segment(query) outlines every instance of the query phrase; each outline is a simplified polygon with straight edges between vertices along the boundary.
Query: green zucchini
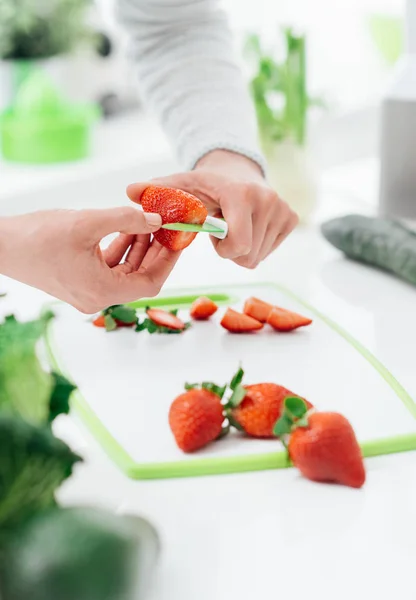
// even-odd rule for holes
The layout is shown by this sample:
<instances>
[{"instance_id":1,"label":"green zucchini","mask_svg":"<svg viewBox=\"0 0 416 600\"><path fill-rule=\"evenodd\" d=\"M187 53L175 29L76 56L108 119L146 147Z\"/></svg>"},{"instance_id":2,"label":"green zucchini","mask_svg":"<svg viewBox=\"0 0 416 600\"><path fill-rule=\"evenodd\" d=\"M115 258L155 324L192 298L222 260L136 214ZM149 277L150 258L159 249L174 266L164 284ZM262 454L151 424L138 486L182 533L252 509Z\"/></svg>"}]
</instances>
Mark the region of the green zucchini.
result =
<instances>
[{"instance_id":1,"label":"green zucchini","mask_svg":"<svg viewBox=\"0 0 416 600\"><path fill-rule=\"evenodd\" d=\"M392 273L416 286L416 234L397 222L385 219L368 217L360 215L349 215L328 221L321 226L322 233L326 240L350 258L379 268Z\"/></svg>"}]
</instances>

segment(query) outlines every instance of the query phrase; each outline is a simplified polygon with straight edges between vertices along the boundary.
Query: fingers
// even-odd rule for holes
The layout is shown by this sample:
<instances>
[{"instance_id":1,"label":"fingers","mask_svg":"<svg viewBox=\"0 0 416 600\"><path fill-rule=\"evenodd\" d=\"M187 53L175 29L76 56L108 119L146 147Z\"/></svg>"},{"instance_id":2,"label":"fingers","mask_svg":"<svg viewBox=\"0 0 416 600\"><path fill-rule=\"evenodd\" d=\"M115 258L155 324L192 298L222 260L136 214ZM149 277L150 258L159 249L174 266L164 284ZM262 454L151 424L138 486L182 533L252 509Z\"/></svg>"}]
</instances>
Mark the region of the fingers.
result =
<instances>
[{"instance_id":1,"label":"fingers","mask_svg":"<svg viewBox=\"0 0 416 600\"><path fill-rule=\"evenodd\" d=\"M235 194L225 194L221 199L221 212L228 225L228 236L223 240L219 240L213 239L213 243L217 252L221 257L235 260L248 255L251 251L253 244L253 217L252 206L247 195L245 196L242 188L239 190L235 190Z\"/></svg>"},{"instance_id":2,"label":"fingers","mask_svg":"<svg viewBox=\"0 0 416 600\"><path fill-rule=\"evenodd\" d=\"M119 234L102 253L104 259L108 266L112 268L118 265L135 239L134 235L123 234Z\"/></svg>"},{"instance_id":3,"label":"fingers","mask_svg":"<svg viewBox=\"0 0 416 600\"><path fill-rule=\"evenodd\" d=\"M126 190L127 195L129 199L138 204L142 203L141 202L141 197L144 191L150 185L154 184L150 182L142 183L134 183L129 185Z\"/></svg>"},{"instance_id":4,"label":"fingers","mask_svg":"<svg viewBox=\"0 0 416 600\"><path fill-rule=\"evenodd\" d=\"M77 225L82 236L97 241L110 234L116 232L127 234L147 234L155 232L160 228L162 221L160 215L151 213L145 213L133 207L121 207L101 210L92 210L80 211L79 221Z\"/></svg>"},{"instance_id":5,"label":"fingers","mask_svg":"<svg viewBox=\"0 0 416 600\"><path fill-rule=\"evenodd\" d=\"M139 298L156 296L160 291L166 280L180 257L181 252L174 252L162 247L155 247L154 253L158 252L153 261L149 264L145 264L146 256L138 270L127 275L122 276L117 283L116 299L115 303L123 303L132 301Z\"/></svg>"},{"instance_id":6,"label":"fingers","mask_svg":"<svg viewBox=\"0 0 416 600\"><path fill-rule=\"evenodd\" d=\"M143 260L147 253L150 245L150 236L145 235L141 235L134 238L126 257L125 261L121 264L117 264L114 268L116 270L123 273L128 274L138 270L141 265Z\"/></svg>"}]
</instances>

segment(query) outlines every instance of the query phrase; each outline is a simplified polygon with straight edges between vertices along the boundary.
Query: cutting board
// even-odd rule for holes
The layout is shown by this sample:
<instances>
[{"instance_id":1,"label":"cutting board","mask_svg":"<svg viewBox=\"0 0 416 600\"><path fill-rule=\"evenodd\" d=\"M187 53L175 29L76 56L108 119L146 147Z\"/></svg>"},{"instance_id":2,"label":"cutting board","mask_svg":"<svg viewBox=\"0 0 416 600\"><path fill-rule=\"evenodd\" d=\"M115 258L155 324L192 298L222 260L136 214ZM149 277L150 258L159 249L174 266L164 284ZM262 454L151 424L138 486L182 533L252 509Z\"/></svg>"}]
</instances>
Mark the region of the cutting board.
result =
<instances>
[{"instance_id":1,"label":"cutting board","mask_svg":"<svg viewBox=\"0 0 416 600\"><path fill-rule=\"evenodd\" d=\"M194 454L184 454L177 447L168 425L168 410L173 399L183 391L184 382L212 381L225 384L241 364L246 372L245 383L275 382L306 398L319 409L341 412L351 421L366 457L416 449L416 405L403 387L375 357L347 332L302 299L296 297L288 290L273 284L263 284L214 289L196 289L177 291L150 301L142 300L134 304L139 310L148 305L180 309L179 315L188 320L190 303L200 295L209 295L221 306L210 322L195 322L189 330L179 335L151 335L126 329L108 333L91 325L92 321L65 304L54 305L55 317L48 334L47 345L52 366L71 378L79 386L72 406L108 454L127 475L136 479L180 477L282 468L290 465L279 441L249 439L236 432ZM267 327L255 334L231 335L218 325L226 305L241 311L245 298L257 296L271 303L305 314L313 319L312 326L289 333L278 333Z\"/></svg>"}]
</instances>

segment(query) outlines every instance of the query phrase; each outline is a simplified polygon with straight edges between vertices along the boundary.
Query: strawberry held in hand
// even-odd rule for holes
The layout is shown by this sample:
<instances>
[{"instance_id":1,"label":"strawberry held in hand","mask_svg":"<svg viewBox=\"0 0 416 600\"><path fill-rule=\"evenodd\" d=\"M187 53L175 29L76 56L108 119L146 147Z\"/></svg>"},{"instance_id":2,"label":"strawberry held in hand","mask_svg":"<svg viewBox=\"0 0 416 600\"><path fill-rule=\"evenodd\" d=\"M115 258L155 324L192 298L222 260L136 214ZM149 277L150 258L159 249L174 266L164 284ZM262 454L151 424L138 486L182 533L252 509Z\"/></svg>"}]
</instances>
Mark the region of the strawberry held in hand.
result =
<instances>
[{"instance_id":1,"label":"strawberry held in hand","mask_svg":"<svg viewBox=\"0 0 416 600\"><path fill-rule=\"evenodd\" d=\"M193 195L181 190L165 187L149 186L144 191L141 196L140 202L145 212L150 213L158 213L162 218L162 224L181 222L179 223L198 224L203 224L208 216L208 211L202 202ZM161 229L154 233L155 239L166 248L175 251L179 251L184 249L191 244L197 234L193 232L175 231Z\"/></svg>"},{"instance_id":2,"label":"strawberry held in hand","mask_svg":"<svg viewBox=\"0 0 416 600\"><path fill-rule=\"evenodd\" d=\"M285 407L283 415L275 425L274 432L276 436L284 439L286 435L290 435L288 447L288 453L293 463L305 477L313 481L338 483L355 488L361 488L365 482L366 475L361 450L352 427L348 420L339 413L323 412L318 412L308 415L306 403L299 398L292 397L285 400Z\"/></svg>"}]
</instances>

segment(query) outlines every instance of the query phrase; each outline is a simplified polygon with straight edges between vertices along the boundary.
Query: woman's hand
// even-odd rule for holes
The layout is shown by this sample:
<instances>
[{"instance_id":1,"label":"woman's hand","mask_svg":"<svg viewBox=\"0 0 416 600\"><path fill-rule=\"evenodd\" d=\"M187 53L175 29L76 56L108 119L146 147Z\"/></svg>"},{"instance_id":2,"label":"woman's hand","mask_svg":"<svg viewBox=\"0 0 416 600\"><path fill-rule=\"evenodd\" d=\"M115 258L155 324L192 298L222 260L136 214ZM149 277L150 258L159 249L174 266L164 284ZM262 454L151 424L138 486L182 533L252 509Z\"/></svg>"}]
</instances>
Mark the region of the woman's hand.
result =
<instances>
[{"instance_id":1,"label":"woman's hand","mask_svg":"<svg viewBox=\"0 0 416 600\"><path fill-rule=\"evenodd\" d=\"M155 214L145 214L132 206L112 209L72 211L60 210L40 212L14 217L0 219L0 273L44 291L59 299L67 302L86 314L92 314L110 305L128 302L143 297L151 297L158 294L179 257L180 253L170 251L151 241L150 234L160 228L162 218ZM121 232L105 251L100 249L100 243L103 238L116 232Z\"/></svg>"},{"instance_id":2,"label":"woman's hand","mask_svg":"<svg viewBox=\"0 0 416 600\"><path fill-rule=\"evenodd\" d=\"M250 269L254 268L281 244L297 225L298 217L282 199L267 184L258 165L244 156L223 150L215 150L202 158L194 171L156 179L152 183L181 189L193 194L202 200L212 215L222 214L229 226L228 237L222 241L212 238L216 251L221 257L231 259L239 265ZM141 184L134 184L128 187L127 193L132 200L137 202L145 186Z\"/></svg>"}]
</instances>

